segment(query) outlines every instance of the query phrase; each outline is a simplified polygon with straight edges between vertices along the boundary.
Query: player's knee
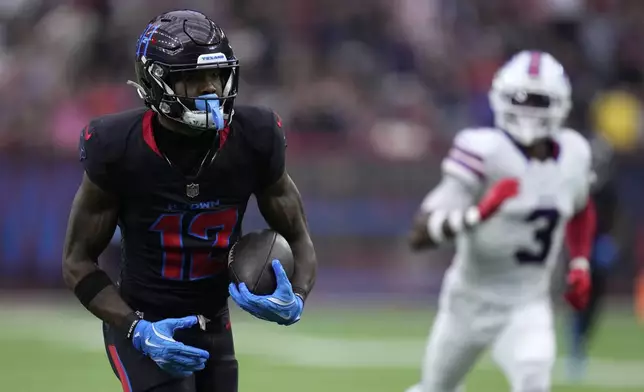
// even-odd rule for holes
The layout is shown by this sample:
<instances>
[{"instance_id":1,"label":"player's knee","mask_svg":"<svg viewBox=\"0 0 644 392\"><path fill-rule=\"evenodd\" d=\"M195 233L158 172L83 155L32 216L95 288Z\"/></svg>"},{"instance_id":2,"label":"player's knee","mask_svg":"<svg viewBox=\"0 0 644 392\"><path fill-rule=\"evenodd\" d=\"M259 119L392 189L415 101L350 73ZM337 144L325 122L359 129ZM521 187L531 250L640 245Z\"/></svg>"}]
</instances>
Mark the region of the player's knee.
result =
<instances>
[{"instance_id":1,"label":"player's knee","mask_svg":"<svg viewBox=\"0 0 644 392\"><path fill-rule=\"evenodd\" d=\"M550 366L546 363L530 363L522 366L513 380L513 392L550 392Z\"/></svg>"}]
</instances>

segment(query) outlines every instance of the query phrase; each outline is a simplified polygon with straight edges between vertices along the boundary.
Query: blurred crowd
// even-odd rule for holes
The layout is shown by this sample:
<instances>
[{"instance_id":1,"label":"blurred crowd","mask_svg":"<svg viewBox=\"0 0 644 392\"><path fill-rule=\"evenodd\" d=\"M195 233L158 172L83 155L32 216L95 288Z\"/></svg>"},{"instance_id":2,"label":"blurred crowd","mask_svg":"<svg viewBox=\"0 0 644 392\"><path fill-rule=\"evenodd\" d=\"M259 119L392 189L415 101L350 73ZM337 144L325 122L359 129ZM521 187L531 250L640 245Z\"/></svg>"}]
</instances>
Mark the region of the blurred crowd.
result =
<instances>
[{"instance_id":1,"label":"blurred crowd","mask_svg":"<svg viewBox=\"0 0 644 392\"><path fill-rule=\"evenodd\" d=\"M94 116L139 105L138 96L124 83L134 75L132 63L136 39L149 19L161 11L181 7L198 9L218 20L227 32L242 63L241 102L273 106L289 124L293 133L307 134L310 140L325 140L329 143L304 143L315 146L346 147L393 159L420 159L449 140L457 129L474 124L488 124L492 122L487 102L487 91L495 69L517 50L528 48L547 50L563 62L574 84L575 102L571 125L590 135L598 134L625 154L640 147L644 54L640 47L644 33L644 2L636 0L275 0L184 0L3 0L0 5L0 147L11 151L39 148L47 152L74 153L80 128Z\"/></svg>"}]
</instances>

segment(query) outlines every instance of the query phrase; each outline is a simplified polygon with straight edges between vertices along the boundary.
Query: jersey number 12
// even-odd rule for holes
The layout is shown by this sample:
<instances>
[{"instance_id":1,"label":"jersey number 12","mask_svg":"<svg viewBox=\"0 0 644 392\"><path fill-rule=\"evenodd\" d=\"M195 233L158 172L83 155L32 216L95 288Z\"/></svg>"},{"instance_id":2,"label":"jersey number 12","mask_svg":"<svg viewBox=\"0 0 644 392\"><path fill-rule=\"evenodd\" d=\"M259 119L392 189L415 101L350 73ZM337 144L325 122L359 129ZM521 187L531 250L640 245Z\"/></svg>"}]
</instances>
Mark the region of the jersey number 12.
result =
<instances>
[{"instance_id":1,"label":"jersey number 12","mask_svg":"<svg viewBox=\"0 0 644 392\"><path fill-rule=\"evenodd\" d=\"M163 254L162 277L169 279L178 280L185 279L194 280L206 278L215 274L224 267L223 263L215 261L211 256L213 248L225 249L229 247L230 238L237 223L238 215L236 208L222 210L203 212L194 216L189 223L185 233L183 227L184 213L164 214L150 227L151 231L160 233Z\"/></svg>"},{"instance_id":2,"label":"jersey number 12","mask_svg":"<svg viewBox=\"0 0 644 392\"><path fill-rule=\"evenodd\" d=\"M554 230L556 229L560 217L559 212L555 209L537 209L527 216L525 221L531 224L536 222L544 225L534 231L534 239L538 244L538 249L533 251L529 250L521 249L516 252L515 256L520 264L543 264L551 251Z\"/></svg>"}]
</instances>

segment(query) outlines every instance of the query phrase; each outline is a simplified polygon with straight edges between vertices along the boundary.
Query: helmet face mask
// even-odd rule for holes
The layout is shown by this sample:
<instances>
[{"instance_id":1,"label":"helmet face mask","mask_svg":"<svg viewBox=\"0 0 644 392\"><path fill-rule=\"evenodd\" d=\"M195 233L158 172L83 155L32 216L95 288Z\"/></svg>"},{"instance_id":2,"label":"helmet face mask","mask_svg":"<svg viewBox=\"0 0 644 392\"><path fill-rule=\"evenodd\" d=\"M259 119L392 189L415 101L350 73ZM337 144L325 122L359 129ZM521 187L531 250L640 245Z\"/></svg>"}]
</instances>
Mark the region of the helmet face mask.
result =
<instances>
[{"instance_id":1,"label":"helmet face mask","mask_svg":"<svg viewBox=\"0 0 644 392\"><path fill-rule=\"evenodd\" d=\"M137 57L135 65L138 83L128 82L136 87L146 104L161 115L188 127L198 130L221 130L232 120L234 101L236 97L239 78L239 66L226 37L223 32L217 25L202 14L191 11L174 11L162 15L152 20L137 43Z\"/></svg>"},{"instance_id":2,"label":"helmet face mask","mask_svg":"<svg viewBox=\"0 0 644 392\"><path fill-rule=\"evenodd\" d=\"M561 65L553 57L546 53L536 52L522 52L516 55L497 72L489 95L491 107L494 112L496 126L507 132L519 143L525 145L530 145L538 140L554 136L562 127L570 109L570 85ZM538 60L537 71L534 71L534 62Z\"/></svg>"}]
</instances>

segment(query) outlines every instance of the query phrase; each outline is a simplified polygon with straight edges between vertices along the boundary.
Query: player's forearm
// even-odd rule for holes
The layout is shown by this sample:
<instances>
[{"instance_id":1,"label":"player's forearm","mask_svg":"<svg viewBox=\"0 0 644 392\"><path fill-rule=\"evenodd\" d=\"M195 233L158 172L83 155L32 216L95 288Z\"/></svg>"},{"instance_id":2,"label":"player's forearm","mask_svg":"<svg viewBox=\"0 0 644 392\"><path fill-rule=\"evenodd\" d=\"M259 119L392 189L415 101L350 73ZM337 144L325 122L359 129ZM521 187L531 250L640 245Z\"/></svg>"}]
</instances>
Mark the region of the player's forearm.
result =
<instances>
[{"instance_id":1,"label":"player's forearm","mask_svg":"<svg viewBox=\"0 0 644 392\"><path fill-rule=\"evenodd\" d=\"M115 286L111 285L106 287L95 296L88 306L88 310L97 317L109 324L126 332L126 330L132 322L133 309L123 300Z\"/></svg>"},{"instance_id":2,"label":"player's forearm","mask_svg":"<svg viewBox=\"0 0 644 392\"><path fill-rule=\"evenodd\" d=\"M284 173L280 180L263 192L257 195L258 206L263 216L271 228L281 234L288 242L293 252L295 263L295 273L291 282L295 293L306 299L315 282L317 267L317 261L313 244L311 239L300 193L288 174Z\"/></svg>"},{"instance_id":3,"label":"player's forearm","mask_svg":"<svg viewBox=\"0 0 644 392\"><path fill-rule=\"evenodd\" d=\"M271 218L271 212L267 213L269 224L285 238L289 244L293 253L295 264L295 268L294 275L291 281L294 292L299 295L305 300L312 289L315 282L317 271L317 259L300 200L287 201L280 209L280 213L281 218L277 219Z\"/></svg>"},{"instance_id":4,"label":"player's forearm","mask_svg":"<svg viewBox=\"0 0 644 392\"><path fill-rule=\"evenodd\" d=\"M75 268L65 268L64 273L65 281L68 287L73 291L80 301L90 312L103 321L120 329L127 329L131 321L133 310L122 298L118 292L117 288L112 283L105 280L103 286L94 288L88 287L96 284L101 281L91 276L106 274L93 262L81 262L73 264ZM89 290L91 299L86 297ZM97 291L92 296L91 291Z\"/></svg>"},{"instance_id":5,"label":"player's forearm","mask_svg":"<svg viewBox=\"0 0 644 392\"><path fill-rule=\"evenodd\" d=\"M87 309L102 320L116 327L124 327L128 319L133 319L133 311L120 296L116 288L106 273L99 268L97 263L99 255L104 251L113 235L117 224L119 212L119 205L118 198L114 195L106 192L92 182L89 177L85 174L73 202L70 214L63 252L63 264L62 268L63 278L67 286Z\"/></svg>"},{"instance_id":6,"label":"player's forearm","mask_svg":"<svg viewBox=\"0 0 644 392\"><path fill-rule=\"evenodd\" d=\"M292 284L294 292L299 295L305 300L312 289L315 283L317 271L317 261L314 247L309 235L305 232L295 239L290 241L289 243L293 252L295 263L295 272L292 280Z\"/></svg>"},{"instance_id":7,"label":"player's forearm","mask_svg":"<svg viewBox=\"0 0 644 392\"><path fill-rule=\"evenodd\" d=\"M460 233L474 226L478 220L475 209L456 209L448 211L444 210L418 213L414 221L409 238L410 247L414 250L430 249L436 247L443 243L451 240Z\"/></svg>"},{"instance_id":8,"label":"player's forearm","mask_svg":"<svg viewBox=\"0 0 644 392\"><path fill-rule=\"evenodd\" d=\"M452 239L469 225L473 225L473 222L466 222L467 211L472 209L474 201L474 195L478 192L471 186L465 183L461 179L451 176L444 176L440 183L425 197L418 212L415 217L409 238L409 242L412 249L417 250L436 247L441 243Z\"/></svg>"},{"instance_id":9,"label":"player's forearm","mask_svg":"<svg viewBox=\"0 0 644 392\"><path fill-rule=\"evenodd\" d=\"M88 259L84 261L70 257L65 259L63 266L63 278L66 285L71 291L73 291L80 301L90 312L103 321L118 328L127 328L129 324L133 311L121 297L117 289L112 283L101 276L105 274L96 263ZM103 285L97 287L96 284ZM99 276L98 280L95 276ZM94 290L95 294L91 294ZM88 294L91 298L87 298Z\"/></svg>"}]
</instances>

